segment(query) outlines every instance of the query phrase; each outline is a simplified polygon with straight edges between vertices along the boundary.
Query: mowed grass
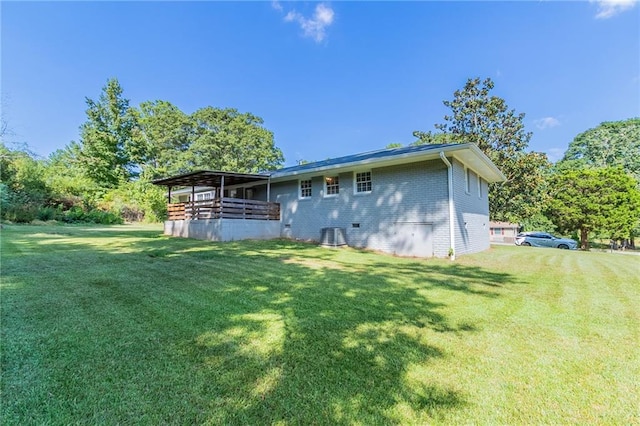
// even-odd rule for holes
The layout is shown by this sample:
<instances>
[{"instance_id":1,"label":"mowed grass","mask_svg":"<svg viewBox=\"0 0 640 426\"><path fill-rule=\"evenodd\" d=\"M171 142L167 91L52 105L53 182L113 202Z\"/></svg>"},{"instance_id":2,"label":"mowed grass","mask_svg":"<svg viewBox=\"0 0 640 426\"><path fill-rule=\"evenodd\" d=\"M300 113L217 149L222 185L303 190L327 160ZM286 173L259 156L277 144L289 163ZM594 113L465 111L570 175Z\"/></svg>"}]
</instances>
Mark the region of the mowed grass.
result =
<instances>
[{"instance_id":1,"label":"mowed grass","mask_svg":"<svg viewBox=\"0 0 640 426\"><path fill-rule=\"evenodd\" d=\"M639 424L640 416L640 256L500 246L483 253L459 258L455 261L406 259L349 249L334 250L288 241L218 243L163 237L159 227L58 227L6 226L1 231L1 416L3 424L364 424Z\"/></svg>"}]
</instances>

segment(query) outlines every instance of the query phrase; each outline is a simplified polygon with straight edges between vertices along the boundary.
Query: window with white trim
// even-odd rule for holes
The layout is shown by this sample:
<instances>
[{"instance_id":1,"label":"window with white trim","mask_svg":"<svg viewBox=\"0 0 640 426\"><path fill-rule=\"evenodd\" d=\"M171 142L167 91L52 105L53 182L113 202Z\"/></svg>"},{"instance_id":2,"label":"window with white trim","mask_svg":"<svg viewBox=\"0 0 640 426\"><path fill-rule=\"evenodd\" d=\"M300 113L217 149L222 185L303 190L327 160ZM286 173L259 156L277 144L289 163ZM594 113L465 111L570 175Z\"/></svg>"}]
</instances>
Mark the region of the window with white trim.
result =
<instances>
[{"instance_id":1,"label":"window with white trim","mask_svg":"<svg viewBox=\"0 0 640 426\"><path fill-rule=\"evenodd\" d=\"M481 198L482 196L482 182L480 177L478 174L477 179L477 192L478 198Z\"/></svg>"},{"instance_id":2,"label":"window with white trim","mask_svg":"<svg viewBox=\"0 0 640 426\"><path fill-rule=\"evenodd\" d=\"M355 193L370 193L372 189L372 183L371 174L370 170L365 172L355 172Z\"/></svg>"},{"instance_id":3,"label":"window with white trim","mask_svg":"<svg viewBox=\"0 0 640 426\"><path fill-rule=\"evenodd\" d=\"M208 200L212 199L212 195L211 192L205 192L203 193L197 193L196 196L196 201L201 201Z\"/></svg>"},{"instance_id":4,"label":"window with white trim","mask_svg":"<svg viewBox=\"0 0 640 426\"><path fill-rule=\"evenodd\" d=\"M337 176L333 176L331 177L325 177L325 196L337 196L339 193L339 177Z\"/></svg>"},{"instance_id":5,"label":"window with white trim","mask_svg":"<svg viewBox=\"0 0 640 426\"><path fill-rule=\"evenodd\" d=\"M312 181L313 180L310 179L306 180L300 180L299 183L299 198L303 199L306 198L311 198L312 194Z\"/></svg>"}]
</instances>

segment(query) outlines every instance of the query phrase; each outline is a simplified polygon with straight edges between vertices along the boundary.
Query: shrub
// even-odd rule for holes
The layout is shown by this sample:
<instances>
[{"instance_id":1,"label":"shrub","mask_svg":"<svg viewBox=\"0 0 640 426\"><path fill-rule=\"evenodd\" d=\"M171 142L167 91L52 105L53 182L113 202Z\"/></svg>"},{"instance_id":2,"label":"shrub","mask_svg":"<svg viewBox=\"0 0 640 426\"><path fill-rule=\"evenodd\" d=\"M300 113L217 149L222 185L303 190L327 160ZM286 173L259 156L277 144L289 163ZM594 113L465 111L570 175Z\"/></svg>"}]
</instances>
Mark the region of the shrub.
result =
<instances>
[{"instance_id":1,"label":"shrub","mask_svg":"<svg viewBox=\"0 0 640 426\"><path fill-rule=\"evenodd\" d=\"M54 220L59 220L62 216L62 209L49 206L44 206L46 207L41 207L38 211L36 215L37 219L44 222Z\"/></svg>"},{"instance_id":2,"label":"shrub","mask_svg":"<svg viewBox=\"0 0 640 426\"><path fill-rule=\"evenodd\" d=\"M38 205L25 193L11 190L7 185L0 183L0 209L2 219L13 222L20 223L28 223L35 219L38 211Z\"/></svg>"},{"instance_id":3,"label":"shrub","mask_svg":"<svg viewBox=\"0 0 640 426\"><path fill-rule=\"evenodd\" d=\"M124 223L123 219L118 215L112 212L105 211L96 209L97 210L92 210L85 215L85 221L98 224L103 224L107 225L114 224L120 224Z\"/></svg>"},{"instance_id":4,"label":"shrub","mask_svg":"<svg viewBox=\"0 0 640 426\"><path fill-rule=\"evenodd\" d=\"M99 205L102 210L107 210L117 214L128 222L158 222L163 220L166 216L166 200L163 189L143 180L129 182L121 186L106 193L102 199Z\"/></svg>"}]
</instances>

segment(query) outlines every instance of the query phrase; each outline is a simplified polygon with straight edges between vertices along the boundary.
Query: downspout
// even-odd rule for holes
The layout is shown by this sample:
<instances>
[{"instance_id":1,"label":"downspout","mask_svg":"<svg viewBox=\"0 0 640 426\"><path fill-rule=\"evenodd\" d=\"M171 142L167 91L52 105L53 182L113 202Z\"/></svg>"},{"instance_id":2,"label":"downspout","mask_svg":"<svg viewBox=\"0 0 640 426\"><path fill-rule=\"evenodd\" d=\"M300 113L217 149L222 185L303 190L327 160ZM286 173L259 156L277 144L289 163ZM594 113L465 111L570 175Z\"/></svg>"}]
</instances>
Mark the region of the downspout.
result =
<instances>
[{"instance_id":1,"label":"downspout","mask_svg":"<svg viewBox=\"0 0 640 426\"><path fill-rule=\"evenodd\" d=\"M449 226L450 248L450 256L451 260L455 260L455 237L454 214L453 184L453 174L452 165L446 157L442 151L438 154L442 160L446 165L448 169L448 194L449 216Z\"/></svg>"}]
</instances>

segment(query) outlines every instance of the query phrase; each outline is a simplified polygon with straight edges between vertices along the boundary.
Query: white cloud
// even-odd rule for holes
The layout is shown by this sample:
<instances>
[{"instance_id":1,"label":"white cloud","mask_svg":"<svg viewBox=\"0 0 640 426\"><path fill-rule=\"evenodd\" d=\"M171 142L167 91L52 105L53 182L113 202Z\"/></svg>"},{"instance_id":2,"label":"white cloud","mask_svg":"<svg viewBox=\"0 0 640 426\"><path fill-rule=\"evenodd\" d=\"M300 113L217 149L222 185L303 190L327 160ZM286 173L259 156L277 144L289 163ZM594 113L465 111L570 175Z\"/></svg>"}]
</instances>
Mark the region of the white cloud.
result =
<instances>
[{"instance_id":1,"label":"white cloud","mask_svg":"<svg viewBox=\"0 0 640 426\"><path fill-rule=\"evenodd\" d=\"M271 3L272 8L281 12L283 11L283 7L282 6L278 0L273 0Z\"/></svg>"},{"instance_id":2,"label":"white cloud","mask_svg":"<svg viewBox=\"0 0 640 426\"><path fill-rule=\"evenodd\" d=\"M598 6L598 12L596 15L596 19L607 19L632 8L638 3L638 0L590 0L591 2L595 2Z\"/></svg>"},{"instance_id":3,"label":"white cloud","mask_svg":"<svg viewBox=\"0 0 640 426\"><path fill-rule=\"evenodd\" d=\"M320 43L326 38L326 29L333 23L335 14L331 7L324 3L321 3L316 6L313 16L311 18L307 18L300 13L294 10L289 11L283 19L287 22L295 22L299 24L304 33L304 37L309 37ZM282 6L278 2L279 10L282 10ZM277 7L272 3L273 7L277 9Z\"/></svg>"},{"instance_id":4,"label":"white cloud","mask_svg":"<svg viewBox=\"0 0 640 426\"><path fill-rule=\"evenodd\" d=\"M542 130L559 126L561 124L559 120L553 117L545 117L540 119L534 120L534 123L538 129Z\"/></svg>"}]
</instances>

